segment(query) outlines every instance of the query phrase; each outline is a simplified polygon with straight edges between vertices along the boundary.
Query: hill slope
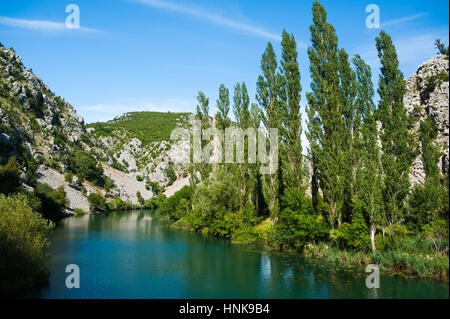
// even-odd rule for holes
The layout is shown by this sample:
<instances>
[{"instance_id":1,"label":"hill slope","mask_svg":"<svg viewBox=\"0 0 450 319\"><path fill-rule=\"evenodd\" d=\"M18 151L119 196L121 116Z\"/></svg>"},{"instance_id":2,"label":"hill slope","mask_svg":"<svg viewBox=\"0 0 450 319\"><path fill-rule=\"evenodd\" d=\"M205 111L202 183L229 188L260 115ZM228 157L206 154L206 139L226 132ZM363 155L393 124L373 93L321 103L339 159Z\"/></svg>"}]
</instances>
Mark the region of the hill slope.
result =
<instances>
[{"instance_id":1,"label":"hill slope","mask_svg":"<svg viewBox=\"0 0 450 319\"><path fill-rule=\"evenodd\" d=\"M10 157L14 156L19 164L22 184L29 189L33 188L40 183L46 183L53 187L64 186L70 202L69 209L81 208L86 211L87 205L87 196L92 192L99 192L108 197L119 197L123 200L128 200L135 204L138 202L136 192L129 193L135 189L140 190L141 196L145 199L151 198L153 193L145 188L145 183L138 181L132 176L125 174L116 179L115 169L107 167L108 176L105 172L102 161L109 158L103 149L96 147L97 141L86 130L83 119L68 102L56 95L30 70L25 68L20 57L11 49L7 49L0 44L0 165L5 164ZM129 191L123 191L122 184L133 184ZM68 173L73 174L74 178L70 181L66 181L64 175Z\"/></svg>"},{"instance_id":2,"label":"hill slope","mask_svg":"<svg viewBox=\"0 0 450 319\"><path fill-rule=\"evenodd\" d=\"M138 179L145 180L148 184L155 183L162 187L169 186L179 178L187 175L187 166L180 163L178 156L180 151L179 144L176 148L170 138L171 131L178 127L187 127L194 117L191 113L131 112L104 123L100 122L87 125L87 130L91 138L97 141L94 149L103 152L107 163L115 168L131 174ZM189 145L181 145L181 153L189 151Z\"/></svg>"}]
</instances>

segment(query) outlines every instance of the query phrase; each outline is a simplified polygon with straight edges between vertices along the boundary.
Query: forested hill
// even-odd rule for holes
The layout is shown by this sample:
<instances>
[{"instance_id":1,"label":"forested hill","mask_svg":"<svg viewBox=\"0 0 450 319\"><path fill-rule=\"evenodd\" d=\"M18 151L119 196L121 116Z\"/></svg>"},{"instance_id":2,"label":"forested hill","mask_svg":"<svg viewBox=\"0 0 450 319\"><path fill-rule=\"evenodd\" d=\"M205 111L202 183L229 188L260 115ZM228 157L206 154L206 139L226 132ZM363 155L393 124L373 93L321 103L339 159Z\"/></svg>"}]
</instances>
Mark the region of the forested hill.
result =
<instances>
[{"instance_id":1,"label":"forested hill","mask_svg":"<svg viewBox=\"0 0 450 319\"><path fill-rule=\"evenodd\" d=\"M86 125L87 131L92 131L93 135L99 137L120 136L124 139L129 138L127 139L137 138L141 141L143 145L148 145L153 142L157 141L158 142L170 140L170 132L176 127L184 124L188 120L190 113L152 112L129 112L131 113L126 113L108 122L98 122ZM95 130L89 130L90 128Z\"/></svg>"}]
</instances>

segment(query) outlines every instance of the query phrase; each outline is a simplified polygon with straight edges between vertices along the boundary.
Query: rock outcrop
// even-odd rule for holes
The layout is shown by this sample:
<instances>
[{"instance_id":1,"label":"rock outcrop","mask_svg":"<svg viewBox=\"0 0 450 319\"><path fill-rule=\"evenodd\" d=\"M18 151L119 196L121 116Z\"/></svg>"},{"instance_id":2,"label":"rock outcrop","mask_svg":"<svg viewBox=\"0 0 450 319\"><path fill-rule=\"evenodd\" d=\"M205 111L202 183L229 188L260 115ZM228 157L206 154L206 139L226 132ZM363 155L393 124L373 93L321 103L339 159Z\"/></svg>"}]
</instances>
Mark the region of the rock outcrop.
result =
<instances>
[{"instance_id":1,"label":"rock outcrop","mask_svg":"<svg viewBox=\"0 0 450 319\"><path fill-rule=\"evenodd\" d=\"M137 181L134 177L127 174L111 167L107 165L103 164L104 174L110 178L114 182L115 186L112 192L114 195L118 196L123 200L129 200L134 204L138 204L137 192L140 192L141 196L146 200L151 198L154 194L149 190L147 190L145 182Z\"/></svg>"},{"instance_id":2,"label":"rock outcrop","mask_svg":"<svg viewBox=\"0 0 450 319\"><path fill-rule=\"evenodd\" d=\"M409 114L415 118L415 123L411 133L418 141L420 122L428 118L430 118L435 125L438 131L438 137L433 143L442 153L439 164L442 174L447 174L449 169L449 61L447 56L443 55L438 55L419 66L417 72L410 77L406 82L407 93L405 95L404 100L405 106ZM411 168L410 178L413 185L418 184L423 184L425 178L425 174L420 153L415 159Z\"/></svg>"}]
</instances>

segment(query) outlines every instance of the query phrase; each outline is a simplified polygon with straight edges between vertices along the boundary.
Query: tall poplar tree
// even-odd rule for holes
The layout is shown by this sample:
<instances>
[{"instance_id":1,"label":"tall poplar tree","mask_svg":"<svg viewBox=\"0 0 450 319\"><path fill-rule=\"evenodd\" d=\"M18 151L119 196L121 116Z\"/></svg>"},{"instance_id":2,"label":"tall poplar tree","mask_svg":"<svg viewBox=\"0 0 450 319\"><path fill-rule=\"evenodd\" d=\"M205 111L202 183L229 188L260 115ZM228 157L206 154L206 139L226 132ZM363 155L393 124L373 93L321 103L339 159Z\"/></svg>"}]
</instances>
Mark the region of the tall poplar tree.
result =
<instances>
[{"instance_id":1,"label":"tall poplar tree","mask_svg":"<svg viewBox=\"0 0 450 319\"><path fill-rule=\"evenodd\" d=\"M239 201L242 208L247 202L254 202L256 196L255 189L257 171L254 164L249 165L248 160L248 137L245 135L244 142L244 163L235 164L230 166L230 170L233 171L235 179L234 183L238 187L240 196ZM233 108L238 128L242 129L244 133L251 126L249 108L250 101L245 83L244 81L242 84L238 83L235 86L233 99L234 103Z\"/></svg>"},{"instance_id":2,"label":"tall poplar tree","mask_svg":"<svg viewBox=\"0 0 450 319\"><path fill-rule=\"evenodd\" d=\"M250 101L247 88L245 82L242 82L242 84L239 83L235 84L233 101L234 101L233 109L235 117L237 123L239 123L241 128L246 129L250 124Z\"/></svg>"},{"instance_id":3,"label":"tall poplar tree","mask_svg":"<svg viewBox=\"0 0 450 319\"><path fill-rule=\"evenodd\" d=\"M280 78L276 71L277 71L277 63L276 56L271 43L269 42L262 56L261 63L261 68L263 75L258 76L257 85L257 91L256 98L261 108L261 115L262 121L267 131L271 128L275 128L279 129L280 125L280 107L278 97ZM273 223L275 221L279 210L279 179L278 172L271 174L263 175L263 194L269 209L272 221Z\"/></svg>"},{"instance_id":4,"label":"tall poplar tree","mask_svg":"<svg viewBox=\"0 0 450 319\"><path fill-rule=\"evenodd\" d=\"M409 121L406 109L403 102L403 98L405 93L405 81L402 73L399 69L399 64L395 47L390 36L382 30L376 40L376 45L381 64L381 69L378 92L380 97L379 104L379 118L382 124L381 138L382 148L383 186L383 192L384 210L387 223L387 226L392 226L402 220L405 204L405 200L408 194L410 185L409 174L411 163L411 151L408 146L408 125Z\"/></svg>"},{"instance_id":5,"label":"tall poplar tree","mask_svg":"<svg viewBox=\"0 0 450 319\"><path fill-rule=\"evenodd\" d=\"M328 21L325 9L317 0L313 4L313 24L310 28L312 45L308 49L308 54L310 61L310 69L312 81L311 86L312 92L307 93L308 105L308 127L309 131L307 135L310 143L310 150L313 168L312 184L313 188L314 203L317 202L318 191L317 184L322 189L324 201L328 207L330 225L333 230L336 223L341 224L340 215L344 201L343 193L345 184L342 167L345 156L343 146L343 133L344 124L339 73L338 42L334 28Z\"/></svg>"},{"instance_id":6,"label":"tall poplar tree","mask_svg":"<svg viewBox=\"0 0 450 319\"><path fill-rule=\"evenodd\" d=\"M206 128L209 127L210 123L209 112L209 98L207 98L205 94L201 91L199 91L197 97L197 104L198 102L196 109L196 118L202 122L202 128Z\"/></svg>"},{"instance_id":7,"label":"tall poplar tree","mask_svg":"<svg viewBox=\"0 0 450 319\"><path fill-rule=\"evenodd\" d=\"M217 115L217 127L218 129L223 130L230 125L229 112L230 108L229 91L224 85L225 84L221 84L219 88L219 97L216 102L218 110Z\"/></svg>"},{"instance_id":8,"label":"tall poplar tree","mask_svg":"<svg viewBox=\"0 0 450 319\"><path fill-rule=\"evenodd\" d=\"M422 161L424 166L425 176L425 181L424 186L426 194L426 207L430 214L427 219L431 220L436 219L438 209L440 205L441 188L440 181L440 170L438 164L440 156L440 151L432 144L437 137L438 133L437 128L433 121L429 118L428 118L420 123L420 137L422 152Z\"/></svg>"},{"instance_id":9,"label":"tall poplar tree","mask_svg":"<svg viewBox=\"0 0 450 319\"><path fill-rule=\"evenodd\" d=\"M354 134L355 184L353 188L353 195L362 202L369 218L370 228L371 247L373 252L376 252L375 239L376 226L382 224L383 218L382 189L382 173L380 149L378 143L378 133L375 115L376 107L373 100L374 96L374 91L370 66L366 64L360 56L357 55L352 58L356 71L356 92L354 124L355 129Z\"/></svg>"},{"instance_id":10,"label":"tall poplar tree","mask_svg":"<svg viewBox=\"0 0 450 319\"><path fill-rule=\"evenodd\" d=\"M281 75L280 95L281 109L281 120L282 124L280 133L281 139L282 174L283 182L285 188L300 187L302 183L302 153L301 136L302 130L301 125L300 104L301 94L300 73L297 58L297 44L293 35L283 30L281 46L282 44Z\"/></svg>"},{"instance_id":11,"label":"tall poplar tree","mask_svg":"<svg viewBox=\"0 0 450 319\"><path fill-rule=\"evenodd\" d=\"M203 130L210 127L209 106L209 100L203 92L199 90L197 97L196 119L201 121L201 129ZM200 182L204 181L209 175L211 170L211 165L203 162L203 159L201 163L193 163L190 167L191 185L196 185ZM202 148L207 142L202 140L201 142ZM198 180L198 175L200 175L200 180Z\"/></svg>"},{"instance_id":12,"label":"tall poplar tree","mask_svg":"<svg viewBox=\"0 0 450 319\"><path fill-rule=\"evenodd\" d=\"M248 128L250 124L250 100L245 82L242 82L241 88L242 90L242 106L240 124L241 122L241 127L244 129Z\"/></svg>"},{"instance_id":13,"label":"tall poplar tree","mask_svg":"<svg viewBox=\"0 0 450 319\"><path fill-rule=\"evenodd\" d=\"M355 109L356 83L356 76L350 65L349 56L343 48L338 51L340 86L342 115L344 122L340 129L341 136L340 141L342 141L341 148L342 146L343 161L341 166L344 181L343 192L344 199L343 207L338 213L338 222L350 216L353 199L353 188L355 181L355 172L358 159L354 141L359 138L358 126L359 126L357 113Z\"/></svg>"}]
</instances>

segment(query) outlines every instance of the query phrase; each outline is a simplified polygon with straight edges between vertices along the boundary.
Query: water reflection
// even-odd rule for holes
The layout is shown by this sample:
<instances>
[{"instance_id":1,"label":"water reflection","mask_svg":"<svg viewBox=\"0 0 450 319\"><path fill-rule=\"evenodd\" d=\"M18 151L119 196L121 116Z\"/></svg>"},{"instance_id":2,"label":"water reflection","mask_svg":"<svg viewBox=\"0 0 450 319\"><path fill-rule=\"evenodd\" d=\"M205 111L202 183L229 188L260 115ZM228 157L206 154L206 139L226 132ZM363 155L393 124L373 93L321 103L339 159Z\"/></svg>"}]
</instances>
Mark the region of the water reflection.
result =
<instances>
[{"instance_id":1,"label":"water reflection","mask_svg":"<svg viewBox=\"0 0 450 319\"><path fill-rule=\"evenodd\" d=\"M145 211L111 213L107 215L73 217L63 220L53 233L51 251L53 256L50 283L48 287L35 293L33 297L56 298L291 298L448 298L448 283L388 277L381 276L381 289L370 290L365 287L365 270L342 269L315 259L292 254L285 254L266 251L255 247L232 245L229 241L188 232L170 229L166 223L153 217L151 212ZM70 263L79 264L81 275L81 288L69 290L65 286L65 266Z\"/></svg>"}]
</instances>

